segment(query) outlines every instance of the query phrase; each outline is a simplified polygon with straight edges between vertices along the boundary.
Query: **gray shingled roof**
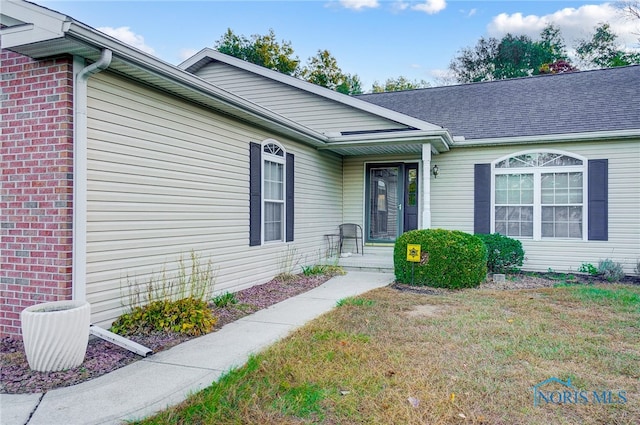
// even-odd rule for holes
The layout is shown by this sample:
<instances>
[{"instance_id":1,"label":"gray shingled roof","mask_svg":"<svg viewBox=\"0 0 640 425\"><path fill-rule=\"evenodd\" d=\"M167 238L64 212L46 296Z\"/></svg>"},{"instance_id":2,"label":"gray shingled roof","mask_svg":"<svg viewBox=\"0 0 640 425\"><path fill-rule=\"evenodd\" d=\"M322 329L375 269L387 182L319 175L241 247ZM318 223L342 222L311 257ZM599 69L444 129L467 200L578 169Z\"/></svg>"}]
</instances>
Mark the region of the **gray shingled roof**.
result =
<instances>
[{"instance_id":1,"label":"gray shingled roof","mask_svg":"<svg viewBox=\"0 0 640 425\"><path fill-rule=\"evenodd\" d=\"M396 92L359 95L359 99L394 110L449 129L453 136L464 136L466 140L477 139L574 133L619 130L640 129L640 65L553 75L545 75L532 77Z\"/></svg>"}]
</instances>

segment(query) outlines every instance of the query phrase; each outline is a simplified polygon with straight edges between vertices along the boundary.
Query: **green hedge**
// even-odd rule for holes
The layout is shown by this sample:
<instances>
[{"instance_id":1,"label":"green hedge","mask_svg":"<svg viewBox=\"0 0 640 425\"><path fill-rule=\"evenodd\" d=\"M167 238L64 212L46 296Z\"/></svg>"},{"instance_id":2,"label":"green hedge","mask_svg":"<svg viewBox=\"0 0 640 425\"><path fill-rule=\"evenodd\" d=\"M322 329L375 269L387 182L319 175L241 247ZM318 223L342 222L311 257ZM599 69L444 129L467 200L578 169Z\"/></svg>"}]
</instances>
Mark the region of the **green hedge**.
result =
<instances>
[{"instance_id":1,"label":"green hedge","mask_svg":"<svg viewBox=\"0 0 640 425\"><path fill-rule=\"evenodd\" d=\"M497 233L492 234L476 234L486 245L488 254L487 263L487 268L490 273L505 273L515 271L523 264L524 256L524 251L520 241Z\"/></svg>"},{"instance_id":2,"label":"green hedge","mask_svg":"<svg viewBox=\"0 0 640 425\"><path fill-rule=\"evenodd\" d=\"M487 272L487 251L483 242L475 236L461 231L452 231L441 229L426 229L406 232L397 239L394 248L394 266L396 280L402 283L456 289L460 288L475 287L485 280ZM421 248L421 263L415 263L415 268L412 275L413 263L407 261L407 244L419 244Z\"/></svg>"}]
</instances>

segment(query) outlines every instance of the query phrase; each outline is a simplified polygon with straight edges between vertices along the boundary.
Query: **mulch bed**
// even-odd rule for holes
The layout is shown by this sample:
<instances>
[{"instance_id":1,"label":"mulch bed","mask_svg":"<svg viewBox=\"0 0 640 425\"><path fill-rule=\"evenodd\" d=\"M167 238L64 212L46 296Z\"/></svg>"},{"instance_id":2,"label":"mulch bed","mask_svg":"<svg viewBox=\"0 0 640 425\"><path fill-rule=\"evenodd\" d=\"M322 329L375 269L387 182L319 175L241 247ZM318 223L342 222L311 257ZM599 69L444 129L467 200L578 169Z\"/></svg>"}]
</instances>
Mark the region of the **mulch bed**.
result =
<instances>
[{"instance_id":1,"label":"mulch bed","mask_svg":"<svg viewBox=\"0 0 640 425\"><path fill-rule=\"evenodd\" d=\"M143 358L125 349L98 338L91 337L83 364L76 368L57 372L37 372L29 368L22 341L6 338L0 339L0 393L8 394L31 393L42 393L52 389L74 385L98 377ZM214 316L218 318L214 332L223 326L238 319L319 286L332 277L328 275L312 276L297 275L295 279L283 281L275 280L234 293L238 303L220 309L211 305ZM177 333L158 332L151 334L128 335L128 338L151 349L156 353L167 349L193 338Z\"/></svg>"}]
</instances>

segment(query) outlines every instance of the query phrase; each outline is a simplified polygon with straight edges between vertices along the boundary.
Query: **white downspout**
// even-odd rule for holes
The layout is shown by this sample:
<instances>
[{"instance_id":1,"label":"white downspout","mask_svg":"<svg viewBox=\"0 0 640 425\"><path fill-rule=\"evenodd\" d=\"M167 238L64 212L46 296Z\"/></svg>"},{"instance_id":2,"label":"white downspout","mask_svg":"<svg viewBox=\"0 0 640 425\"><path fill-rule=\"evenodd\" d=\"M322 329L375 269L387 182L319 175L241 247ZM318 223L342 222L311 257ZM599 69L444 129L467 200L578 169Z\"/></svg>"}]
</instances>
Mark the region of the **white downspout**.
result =
<instances>
[{"instance_id":1,"label":"white downspout","mask_svg":"<svg viewBox=\"0 0 640 425\"><path fill-rule=\"evenodd\" d=\"M431 177L431 143L427 143L422 145L422 216L421 229L427 229L431 228L431 189L430 185Z\"/></svg>"},{"instance_id":2,"label":"white downspout","mask_svg":"<svg viewBox=\"0 0 640 425\"><path fill-rule=\"evenodd\" d=\"M72 296L74 300L86 300L86 262L87 226L87 139L88 135L87 122L87 114L88 80L92 75L102 71L111 64L112 56L112 50L103 49L100 59L96 62L80 70L75 77L74 104L74 164L73 187L73 246L72 269Z\"/></svg>"}]
</instances>

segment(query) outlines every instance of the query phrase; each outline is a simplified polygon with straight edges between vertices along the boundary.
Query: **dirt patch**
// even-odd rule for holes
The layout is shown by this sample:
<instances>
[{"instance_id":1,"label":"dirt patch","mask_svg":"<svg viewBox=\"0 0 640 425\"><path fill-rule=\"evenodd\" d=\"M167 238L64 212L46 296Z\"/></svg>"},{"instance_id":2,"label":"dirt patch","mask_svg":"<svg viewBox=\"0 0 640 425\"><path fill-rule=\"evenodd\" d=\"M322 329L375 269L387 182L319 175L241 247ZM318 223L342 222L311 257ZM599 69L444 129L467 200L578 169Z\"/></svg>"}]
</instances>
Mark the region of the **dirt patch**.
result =
<instances>
[{"instance_id":1,"label":"dirt patch","mask_svg":"<svg viewBox=\"0 0 640 425\"><path fill-rule=\"evenodd\" d=\"M410 317L435 317L439 315L443 310L443 306L429 305L418 305L412 310L406 312L406 315Z\"/></svg>"}]
</instances>

